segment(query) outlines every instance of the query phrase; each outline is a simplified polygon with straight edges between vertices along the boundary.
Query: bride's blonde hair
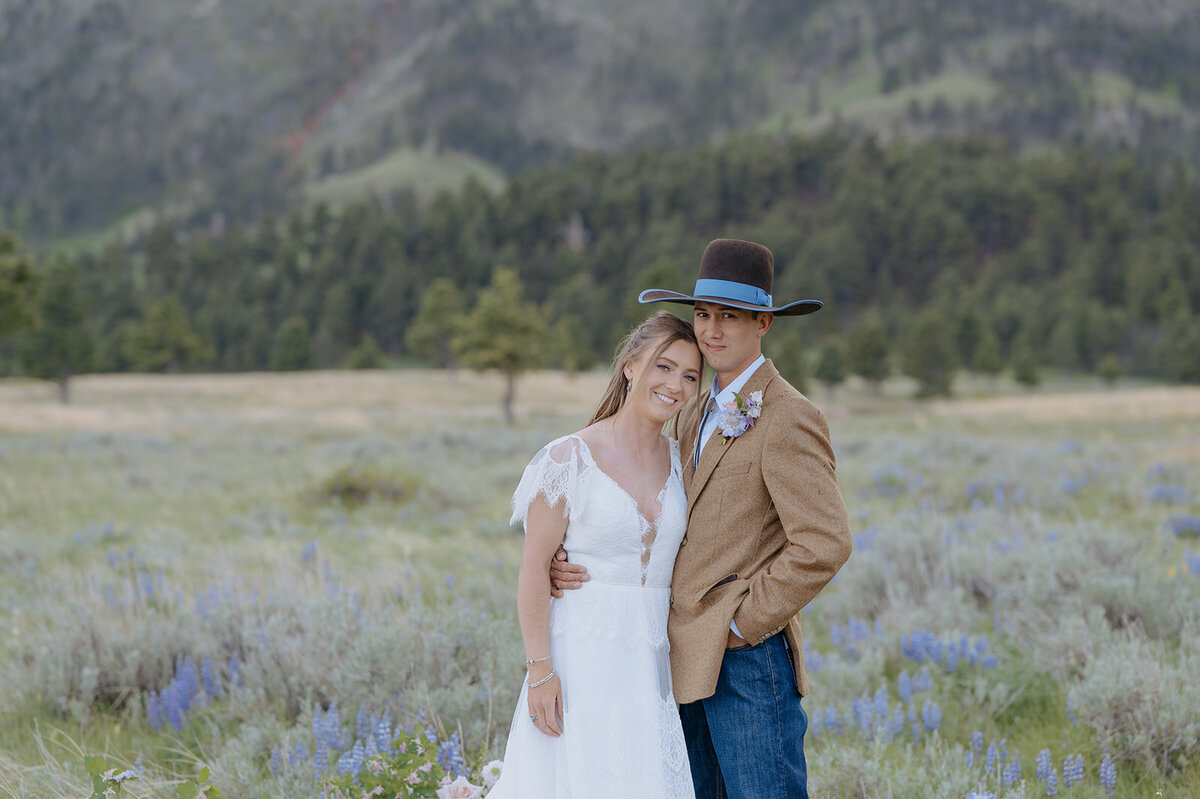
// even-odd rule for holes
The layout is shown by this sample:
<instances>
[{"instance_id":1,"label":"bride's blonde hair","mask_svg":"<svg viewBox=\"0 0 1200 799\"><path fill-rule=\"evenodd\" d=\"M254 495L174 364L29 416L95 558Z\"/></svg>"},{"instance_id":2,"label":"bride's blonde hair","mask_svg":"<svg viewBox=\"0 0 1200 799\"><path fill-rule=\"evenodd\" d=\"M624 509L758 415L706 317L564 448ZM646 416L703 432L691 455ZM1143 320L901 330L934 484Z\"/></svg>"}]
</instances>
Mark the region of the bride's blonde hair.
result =
<instances>
[{"instance_id":1,"label":"bride's blonde hair","mask_svg":"<svg viewBox=\"0 0 1200 799\"><path fill-rule=\"evenodd\" d=\"M648 355L643 364L643 372L649 369L661 354L674 342L682 340L698 348L698 343L692 324L666 311L660 311L641 323L622 339L614 354L612 377L588 425L614 416L624 404L630 382L624 375L625 366Z\"/></svg>"}]
</instances>

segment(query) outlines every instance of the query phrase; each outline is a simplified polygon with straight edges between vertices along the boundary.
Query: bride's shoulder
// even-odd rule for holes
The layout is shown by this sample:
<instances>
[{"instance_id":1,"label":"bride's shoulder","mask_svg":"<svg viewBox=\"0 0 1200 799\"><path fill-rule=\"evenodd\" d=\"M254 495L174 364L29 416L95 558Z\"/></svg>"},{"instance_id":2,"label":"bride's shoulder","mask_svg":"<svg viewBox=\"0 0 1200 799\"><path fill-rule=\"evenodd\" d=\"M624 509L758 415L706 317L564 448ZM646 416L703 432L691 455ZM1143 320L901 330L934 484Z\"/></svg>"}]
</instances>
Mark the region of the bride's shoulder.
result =
<instances>
[{"instance_id":1,"label":"bride's shoulder","mask_svg":"<svg viewBox=\"0 0 1200 799\"><path fill-rule=\"evenodd\" d=\"M583 436L587 429L562 436L550 442L542 449L542 453L551 460L561 464L571 462L588 463L591 459L591 452L587 441Z\"/></svg>"}]
</instances>

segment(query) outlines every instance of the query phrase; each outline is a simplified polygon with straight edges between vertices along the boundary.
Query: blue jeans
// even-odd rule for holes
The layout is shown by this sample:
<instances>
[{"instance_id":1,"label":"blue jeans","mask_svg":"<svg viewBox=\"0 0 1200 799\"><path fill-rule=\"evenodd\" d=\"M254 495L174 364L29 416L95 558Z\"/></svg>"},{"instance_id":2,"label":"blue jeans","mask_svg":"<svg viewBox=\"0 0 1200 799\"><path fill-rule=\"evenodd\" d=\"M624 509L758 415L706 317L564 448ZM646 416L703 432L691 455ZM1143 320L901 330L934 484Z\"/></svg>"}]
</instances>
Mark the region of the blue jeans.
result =
<instances>
[{"instance_id":1,"label":"blue jeans","mask_svg":"<svg viewBox=\"0 0 1200 799\"><path fill-rule=\"evenodd\" d=\"M778 634L758 645L726 650L714 695L679 707L697 799L761 799L766 796L808 799L806 764L803 743L807 723L784 635Z\"/></svg>"}]
</instances>

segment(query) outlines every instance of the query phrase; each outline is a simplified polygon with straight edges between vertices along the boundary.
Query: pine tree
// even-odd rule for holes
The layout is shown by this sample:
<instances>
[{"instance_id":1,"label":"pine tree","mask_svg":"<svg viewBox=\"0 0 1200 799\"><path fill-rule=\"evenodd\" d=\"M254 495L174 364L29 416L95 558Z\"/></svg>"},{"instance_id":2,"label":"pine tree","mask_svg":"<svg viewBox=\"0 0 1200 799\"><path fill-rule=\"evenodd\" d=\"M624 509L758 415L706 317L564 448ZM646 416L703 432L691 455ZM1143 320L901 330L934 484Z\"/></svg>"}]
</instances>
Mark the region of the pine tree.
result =
<instances>
[{"instance_id":1,"label":"pine tree","mask_svg":"<svg viewBox=\"0 0 1200 799\"><path fill-rule=\"evenodd\" d=\"M1036 387L1041 381L1037 359L1031 347L1027 346L1021 346L1013 358L1011 366L1014 379L1020 384L1030 388Z\"/></svg>"},{"instance_id":2,"label":"pine tree","mask_svg":"<svg viewBox=\"0 0 1200 799\"><path fill-rule=\"evenodd\" d=\"M22 354L23 367L33 377L58 380L60 401L65 404L70 401L70 380L72 376L88 368L94 347L92 338L84 325L85 317L84 297L79 287L79 273L74 264L56 259L43 275L36 300L37 323L25 339Z\"/></svg>"},{"instance_id":3,"label":"pine tree","mask_svg":"<svg viewBox=\"0 0 1200 799\"><path fill-rule=\"evenodd\" d=\"M994 377L1003 371L1004 365L1001 353L999 338L988 328L981 333L972 358L972 362L976 371L989 377Z\"/></svg>"},{"instance_id":4,"label":"pine tree","mask_svg":"<svg viewBox=\"0 0 1200 799\"><path fill-rule=\"evenodd\" d=\"M307 322L303 317L296 315L284 321L277 332L271 356L271 370L276 371L297 371L313 369L315 365L315 355L313 342Z\"/></svg>"},{"instance_id":5,"label":"pine tree","mask_svg":"<svg viewBox=\"0 0 1200 799\"><path fill-rule=\"evenodd\" d=\"M0 338L11 335L20 330L33 324L35 320L34 305L32 301L35 283L35 274L32 259L21 251L16 237L4 232L0 237Z\"/></svg>"},{"instance_id":6,"label":"pine tree","mask_svg":"<svg viewBox=\"0 0 1200 799\"><path fill-rule=\"evenodd\" d=\"M803 337L795 328L789 329L782 325L777 325L772 328L771 335L763 339L764 349L781 375L798 390L804 393L808 391L808 369Z\"/></svg>"},{"instance_id":7,"label":"pine tree","mask_svg":"<svg viewBox=\"0 0 1200 799\"><path fill-rule=\"evenodd\" d=\"M544 363L543 349L546 345L547 324L544 315L537 305L524 299L522 284L515 271L499 267L494 270L491 284L482 291L477 303L463 323L461 331L453 341L454 353L463 364L475 370L498 370L504 375L506 384L502 405L504 417L510 425L514 423L513 405L517 381L521 374Z\"/></svg>"},{"instance_id":8,"label":"pine tree","mask_svg":"<svg viewBox=\"0 0 1200 799\"><path fill-rule=\"evenodd\" d=\"M423 295L418 313L406 332L405 343L410 352L430 358L437 367L453 370L456 366L454 340L460 330L464 313L464 304L462 295L455 283L447 278L437 278L431 282Z\"/></svg>"},{"instance_id":9,"label":"pine tree","mask_svg":"<svg viewBox=\"0 0 1200 799\"><path fill-rule=\"evenodd\" d=\"M384 367L385 362L383 353L375 339L370 333L364 333L359 344L350 354L348 361L349 369L360 370L379 369Z\"/></svg>"},{"instance_id":10,"label":"pine tree","mask_svg":"<svg viewBox=\"0 0 1200 799\"><path fill-rule=\"evenodd\" d=\"M134 370L152 372L163 371L174 373L181 372L184 368L213 358L212 352L192 329L184 308L176 296L168 295L150 308L142 322L129 328L124 343L125 354Z\"/></svg>"},{"instance_id":11,"label":"pine tree","mask_svg":"<svg viewBox=\"0 0 1200 799\"><path fill-rule=\"evenodd\" d=\"M889 352L890 348L887 334L877 313L864 313L850 332L847 341L847 367L849 372L863 377L871 386L874 391L878 393L882 382L890 374Z\"/></svg>"},{"instance_id":12,"label":"pine tree","mask_svg":"<svg viewBox=\"0 0 1200 799\"><path fill-rule=\"evenodd\" d=\"M957 366L956 353L951 330L943 316L935 311L927 310L918 316L909 336L904 356L904 372L918 381L917 397L949 396Z\"/></svg>"},{"instance_id":13,"label":"pine tree","mask_svg":"<svg viewBox=\"0 0 1200 799\"><path fill-rule=\"evenodd\" d=\"M830 339L821 349L815 371L815 377L824 383L831 395L846 378L846 360L842 345L836 340Z\"/></svg>"}]
</instances>

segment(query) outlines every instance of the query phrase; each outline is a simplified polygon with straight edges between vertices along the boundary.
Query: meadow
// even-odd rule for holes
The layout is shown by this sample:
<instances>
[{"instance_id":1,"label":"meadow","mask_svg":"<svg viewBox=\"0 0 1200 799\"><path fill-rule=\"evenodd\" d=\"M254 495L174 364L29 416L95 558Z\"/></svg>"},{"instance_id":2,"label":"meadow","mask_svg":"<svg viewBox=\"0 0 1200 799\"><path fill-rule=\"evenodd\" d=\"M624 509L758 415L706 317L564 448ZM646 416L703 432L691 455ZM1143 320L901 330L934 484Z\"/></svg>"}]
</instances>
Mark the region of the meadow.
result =
<instances>
[{"instance_id":1,"label":"meadow","mask_svg":"<svg viewBox=\"0 0 1200 799\"><path fill-rule=\"evenodd\" d=\"M524 668L514 597L521 532L509 526L509 496L525 463L545 441L581 426L605 376L533 374L519 386L516 427L501 422L498 377L409 371L207 376L94 376L76 380L71 407L57 406L51 385L0 380L0 795L44 799L88 796L84 756L101 755L138 773L126 795L166 797L203 762L226 797L317 797L318 775L356 767L398 731L429 731L447 768L477 781L483 764L500 756ZM1142 386L1110 391L1097 384L1052 384L1029 396L1002 382L959 386L960 400L915 404L899 382L879 396L855 385L813 396L831 419L840 480L855 532L855 554L805 614L811 790L818 797L1200 797L1200 389Z\"/></svg>"}]
</instances>

